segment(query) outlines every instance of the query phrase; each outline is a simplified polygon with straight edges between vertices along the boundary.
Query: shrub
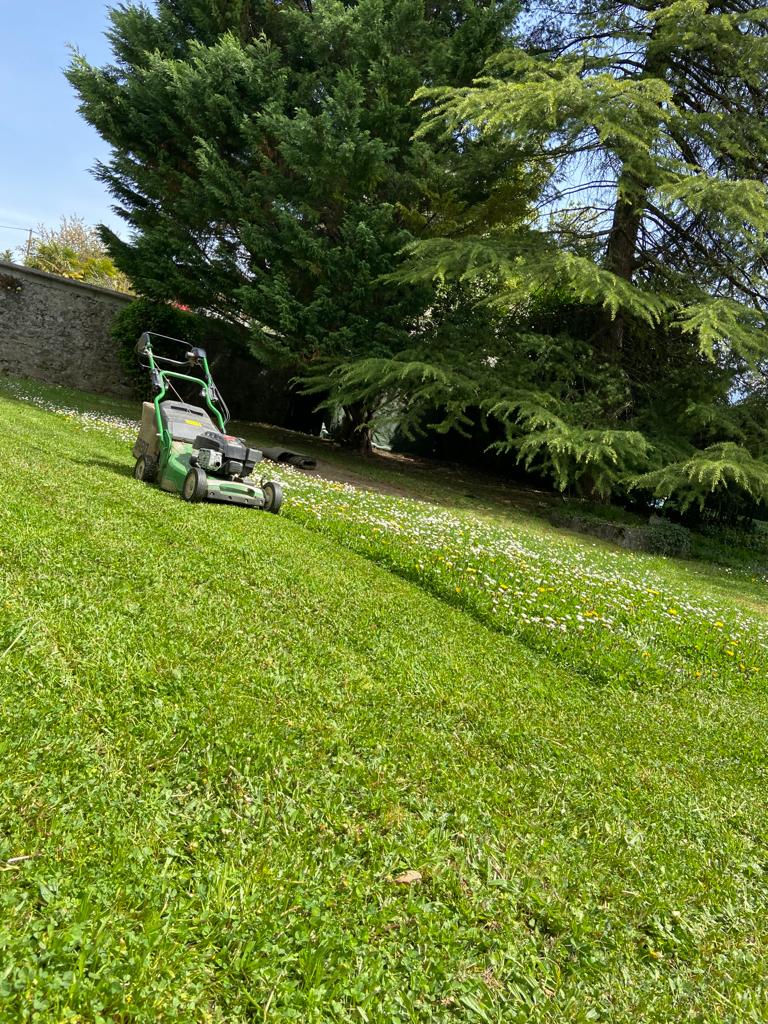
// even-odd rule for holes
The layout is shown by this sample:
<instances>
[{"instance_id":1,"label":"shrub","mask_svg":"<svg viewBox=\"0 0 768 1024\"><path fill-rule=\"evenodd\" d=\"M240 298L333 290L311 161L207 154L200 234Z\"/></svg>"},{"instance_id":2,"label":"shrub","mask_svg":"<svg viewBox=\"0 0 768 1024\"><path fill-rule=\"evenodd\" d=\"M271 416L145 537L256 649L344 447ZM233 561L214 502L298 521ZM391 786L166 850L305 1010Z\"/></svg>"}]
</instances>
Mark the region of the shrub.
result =
<instances>
[{"instance_id":1,"label":"shrub","mask_svg":"<svg viewBox=\"0 0 768 1024\"><path fill-rule=\"evenodd\" d=\"M640 550L647 553L661 555L669 557L690 557L692 549L691 533L685 526L657 517L653 517L646 526L625 530L624 546L634 550Z\"/></svg>"},{"instance_id":2,"label":"shrub","mask_svg":"<svg viewBox=\"0 0 768 1024\"><path fill-rule=\"evenodd\" d=\"M653 517L648 524L636 526L613 522L588 513L572 514L565 512L558 512L549 518L552 525L595 537L618 545L629 550L670 557L690 557L692 550L691 533L687 528L665 519Z\"/></svg>"},{"instance_id":3,"label":"shrub","mask_svg":"<svg viewBox=\"0 0 768 1024\"><path fill-rule=\"evenodd\" d=\"M161 303L145 298L139 298L132 302L117 314L112 324L111 333L118 346L118 356L137 397L148 397L148 377L139 367L136 351L136 342L145 330L174 337L193 344L199 344L203 333L201 317L166 303Z\"/></svg>"},{"instance_id":4,"label":"shrub","mask_svg":"<svg viewBox=\"0 0 768 1024\"><path fill-rule=\"evenodd\" d=\"M751 527L724 526L715 524L705 524L700 527L698 532L705 537L730 548L740 548L763 555L768 556L768 531L763 523L753 523Z\"/></svg>"}]
</instances>

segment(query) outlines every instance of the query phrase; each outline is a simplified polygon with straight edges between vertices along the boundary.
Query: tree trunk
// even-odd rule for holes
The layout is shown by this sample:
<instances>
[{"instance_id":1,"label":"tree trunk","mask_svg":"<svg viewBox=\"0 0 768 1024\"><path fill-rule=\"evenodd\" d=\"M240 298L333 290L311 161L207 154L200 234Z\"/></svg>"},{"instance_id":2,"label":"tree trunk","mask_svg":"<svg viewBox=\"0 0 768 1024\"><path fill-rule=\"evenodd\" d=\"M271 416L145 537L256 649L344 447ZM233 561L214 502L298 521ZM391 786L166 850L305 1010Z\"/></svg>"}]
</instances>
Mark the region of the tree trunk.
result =
<instances>
[{"instance_id":1,"label":"tree trunk","mask_svg":"<svg viewBox=\"0 0 768 1024\"><path fill-rule=\"evenodd\" d=\"M605 269L626 281L631 283L635 268L640 232L648 191L648 183L639 180L627 170L625 164L619 173L617 196L613 219L606 250ZM620 364L624 343L626 317L620 309L612 319L608 317L603 335L604 355L612 363ZM640 78L656 76L664 73L663 60L657 52L653 52L652 45L656 30L655 25L651 32Z\"/></svg>"},{"instance_id":2,"label":"tree trunk","mask_svg":"<svg viewBox=\"0 0 768 1024\"><path fill-rule=\"evenodd\" d=\"M372 431L365 425L369 418L369 412L361 403L355 403L344 407L344 419L339 433L338 440L344 447L357 451L361 454L369 456L372 452Z\"/></svg>"},{"instance_id":3,"label":"tree trunk","mask_svg":"<svg viewBox=\"0 0 768 1024\"><path fill-rule=\"evenodd\" d=\"M646 193L645 189L636 187L627 190L623 196L617 199L606 252L605 269L630 283L634 272L637 248L642 218L643 201ZM625 316L620 309L613 318L607 318L604 336L604 353L609 362L620 363L624 342ZM626 176L622 174L619 185L626 187Z\"/></svg>"}]
</instances>

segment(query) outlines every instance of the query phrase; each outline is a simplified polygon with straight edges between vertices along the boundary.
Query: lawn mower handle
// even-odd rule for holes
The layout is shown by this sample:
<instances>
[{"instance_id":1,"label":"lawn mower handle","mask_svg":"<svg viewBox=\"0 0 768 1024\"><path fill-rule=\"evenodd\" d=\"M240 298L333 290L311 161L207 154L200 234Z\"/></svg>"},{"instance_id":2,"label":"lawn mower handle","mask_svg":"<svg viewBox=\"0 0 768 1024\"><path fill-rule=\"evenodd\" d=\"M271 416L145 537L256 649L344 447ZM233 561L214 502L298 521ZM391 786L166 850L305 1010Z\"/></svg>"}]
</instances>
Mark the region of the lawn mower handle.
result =
<instances>
[{"instance_id":1,"label":"lawn mower handle","mask_svg":"<svg viewBox=\"0 0 768 1024\"><path fill-rule=\"evenodd\" d=\"M163 435L163 429L159 406L168 391L168 378L182 380L202 387L202 395L223 433L229 418L229 411L212 378L205 350L199 347L191 346L183 340L149 332L143 332L138 341L136 347L142 365L149 369L153 386L156 392L154 400L159 433ZM153 337L171 341L187 348L187 358L183 361L153 353L152 342ZM202 372L202 377L167 369L164 367L199 368ZM142 362L141 357L146 357L146 363Z\"/></svg>"}]
</instances>

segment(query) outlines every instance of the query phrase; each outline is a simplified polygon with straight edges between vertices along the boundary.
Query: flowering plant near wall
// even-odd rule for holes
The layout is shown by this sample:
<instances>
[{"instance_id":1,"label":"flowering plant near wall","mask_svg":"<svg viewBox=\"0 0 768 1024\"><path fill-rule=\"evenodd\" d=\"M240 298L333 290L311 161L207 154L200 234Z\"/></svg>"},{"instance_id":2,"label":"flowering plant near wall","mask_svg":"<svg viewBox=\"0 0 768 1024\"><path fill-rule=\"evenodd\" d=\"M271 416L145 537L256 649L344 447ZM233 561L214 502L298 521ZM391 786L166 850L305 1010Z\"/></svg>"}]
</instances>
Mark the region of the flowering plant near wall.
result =
<instances>
[{"instance_id":1,"label":"flowering plant near wall","mask_svg":"<svg viewBox=\"0 0 768 1024\"><path fill-rule=\"evenodd\" d=\"M11 292L20 293L23 289L23 284L10 274L0 274L0 289Z\"/></svg>"}]
</instances>

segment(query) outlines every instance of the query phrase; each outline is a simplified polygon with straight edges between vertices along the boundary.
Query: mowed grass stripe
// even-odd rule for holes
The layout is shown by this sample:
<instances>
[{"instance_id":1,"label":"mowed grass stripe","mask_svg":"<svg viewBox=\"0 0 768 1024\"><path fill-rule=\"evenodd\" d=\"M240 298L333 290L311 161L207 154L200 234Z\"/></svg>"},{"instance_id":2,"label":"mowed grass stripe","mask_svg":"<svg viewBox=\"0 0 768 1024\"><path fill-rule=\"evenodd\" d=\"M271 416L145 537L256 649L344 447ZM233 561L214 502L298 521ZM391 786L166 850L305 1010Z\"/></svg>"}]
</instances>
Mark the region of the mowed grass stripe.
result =
<instances>
[{"instance_id":1,"label":"mowed grass stripe","mask_svg":"<svg viewBox=\"0 0 768 1024\"><path fill-rule=\"evenodd\" d=\"M0 426L15 441L3 465L0 755L4 766L0 852L0 1016L5 1020L457 1020L560 1020L759 1019L764 1010L765 699L760 692L674 695L598 691L367 561L284 519L213 506L193 507L130 480L124 443L28 407L2 402ZM422 872L422 883L403 887L391 879L407 867Z\"/></svg>"}]
</instances>

